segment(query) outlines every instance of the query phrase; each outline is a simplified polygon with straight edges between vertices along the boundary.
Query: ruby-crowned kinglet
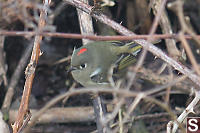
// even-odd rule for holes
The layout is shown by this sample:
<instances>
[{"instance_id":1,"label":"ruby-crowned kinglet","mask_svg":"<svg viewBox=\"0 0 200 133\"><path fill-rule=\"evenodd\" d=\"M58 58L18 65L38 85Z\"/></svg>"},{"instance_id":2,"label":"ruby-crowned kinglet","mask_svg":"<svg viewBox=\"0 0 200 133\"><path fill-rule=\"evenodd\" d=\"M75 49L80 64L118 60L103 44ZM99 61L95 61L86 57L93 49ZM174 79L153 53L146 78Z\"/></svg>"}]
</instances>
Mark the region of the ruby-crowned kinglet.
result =
<instances>
[{"instance_id":1,"label":"ruby-crowned kinglet","mask_svg":"<svg viewBox=\"0 0 200 133\"><path fill-rule=\"evenodd\" d=\"M134 42L128 43L124 43L116 41L99 41L95 42L89 43L77 49L74 49L71 60L71 65L70 70L74 79L81 84L86 87L96 86L97 87L109 87L109 80L108 82L109 71L112 65L116 66L115 67L113 72L113 76L122 75L124 75L125 69L129 66L136 61L135 57L140 50L141 50L142 46L137 44ZM123 77L119 77L117 78L121 78ZM124 74L119 74L122 73Z\"/></svg>"}]
</instances>

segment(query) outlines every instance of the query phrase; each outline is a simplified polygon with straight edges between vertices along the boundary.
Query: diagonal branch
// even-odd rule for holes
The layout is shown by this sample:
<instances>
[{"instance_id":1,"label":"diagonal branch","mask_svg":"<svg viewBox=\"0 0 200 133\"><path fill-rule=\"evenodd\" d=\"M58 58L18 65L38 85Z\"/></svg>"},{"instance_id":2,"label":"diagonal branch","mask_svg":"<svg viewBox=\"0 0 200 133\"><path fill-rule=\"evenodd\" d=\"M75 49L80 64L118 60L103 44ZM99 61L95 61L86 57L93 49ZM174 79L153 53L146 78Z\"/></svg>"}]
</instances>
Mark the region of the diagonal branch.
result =
<instances>
[{"instance_id":1,"label":"diagonal branch","mask_svg":"<svg viewBox=\"0 0 200 133\"><path fill-rule=\"evenodd\" d=\"M161 50L153 45L153 44L146 41L142 39L136 39L135 42L141 45L149 51L166 62L170 65L174 67L174 68L187 76L195 83L200 87L200 77L195 74L188 68L176 61L170 57ZM92 15L94 18L107 25L108 25L120 33L124 35L131 36L129 35L134 35L136 34L132 32L121 25L110 19L106 16L102 14L91 14L92 13L92 7L79 1L80 0L64 0L68 3L86 12L87 13Z\"/></svg>"}]
</instances>

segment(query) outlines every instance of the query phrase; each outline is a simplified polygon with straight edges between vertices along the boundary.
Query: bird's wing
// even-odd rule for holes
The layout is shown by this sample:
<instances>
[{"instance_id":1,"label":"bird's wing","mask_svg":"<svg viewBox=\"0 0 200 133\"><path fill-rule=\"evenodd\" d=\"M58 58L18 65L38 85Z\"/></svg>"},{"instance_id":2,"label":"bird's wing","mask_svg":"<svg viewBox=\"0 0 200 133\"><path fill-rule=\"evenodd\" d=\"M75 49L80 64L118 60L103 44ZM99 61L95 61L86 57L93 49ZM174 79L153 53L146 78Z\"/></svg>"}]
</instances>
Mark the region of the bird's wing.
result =
<instances>
[{"instance_id":1,"label":"bird's wing","mask_svg":"<svg viewBox=\"0 0 200 133\"><path fill-rule=\"evenodd\" d=\"M123 58L119 61L116 63L116 67L114 71L115 72L119 72L117 71L123 70L132 64L136 62L136 59L134 55L130 54L125 54Z\"/></svg>"},{"instance_id":2,"label":"bird's wing","mask_svg":"<svg viewBox=\"0 0 200 133\"><path fill-rule=\"evenodd\" d=\"M122 46L126 44L126 43L118 41L107 41L110 42L114 45L118 46Z\"/></svg>"}]
</instances>

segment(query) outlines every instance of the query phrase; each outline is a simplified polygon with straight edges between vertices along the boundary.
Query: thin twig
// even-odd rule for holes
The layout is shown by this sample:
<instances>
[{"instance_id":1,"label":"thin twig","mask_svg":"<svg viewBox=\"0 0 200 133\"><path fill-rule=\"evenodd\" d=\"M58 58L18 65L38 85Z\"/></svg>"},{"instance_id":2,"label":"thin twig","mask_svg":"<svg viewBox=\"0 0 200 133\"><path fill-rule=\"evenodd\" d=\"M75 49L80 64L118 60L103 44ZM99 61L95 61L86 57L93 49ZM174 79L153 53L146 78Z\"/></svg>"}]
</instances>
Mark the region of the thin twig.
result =
<instances>
[{"instance_id":1,"label":"thin twig","mask_svg":"<svg viewBox=\"0 0 200 133\"><path fill-rule=\"evenodd\" d=\"M25 131L29 131L27 130L34 125L36 121L41 115L42 114L49 108L55 104L59 101L66 97L69 97L80 94L86 94L91 93L89 94L107 93L111 94L115 93L121 97L125 97L123 98L130 97L135 97L139 95L140 95L140 93L123 89L119 89L107 88L101 89L103 88L94 87L96 88L87 88L83 89L83 88L72 89L72 91L69 91L63 94L61 94L55 98L50 101L32 117L31 122L28 126L27 126ZM175 117L171 110L164 104L161 102L145 94L151 94L147 92L141 93L147 96L142 98L150 102L152 102L158 105L168 112L170 117L174 118Z\"/></svg>"},{"instance_id":2,"label":"thin twig","mask_svg":"<svg viewBox=\"0 0 200 133\"><path fill-rule=\"evenodd\" d=\"M27 126L28 122L29 122L32 115L30 112L30 110L27 114L26 119L25 119L23 124L20 128L18 132L18 133L22 133L23 129Z\"/></svg>"},{"instance_id":3,"label":"thin twig","mask_svg":"<svg viewBox=\"0 0 200 133\"><path fill-rule=\"evenodd\" d=\"M94 111L96 121L97 131L99 133L108 133L108 130L110 130L107 124L108 123L103 122L105 118L105 114L106 110L105 104L102 102L102 98L101 95L97 94L94 94L93 98L94 97L93 99L92 99Z\"/></svg>"},{"instance_id":4,"label":"thin twig","mask_svg":"<svg viewBox=\"0 0 200 133\"><path fill-rule=\"evenodd\" d=\"M145 96L145 93L141 93L137 95L137 96L129 107L128 110L125 115L122 121L123 121L123 123L127 121L131 115L131 114L136 108L136 107Z\"/></svg>"},{"instance_id":5,"label":"thin twig","mask_svg":"<svg viewBox=\"0 0 200 133\"><path fill-rule=\"evenodd\" d=\"M28 133L29 132L31 127L35 124L38 118L48 109L52 106L56 104L58 102L67 97L69 97L71 96L67 94L76 91L73 89L74 85L72 85L69 90L71 90L54 98L50 101L42 108L33 116L29 125L25 128L24 133Z\"/></svg>"},{"instance_id":6,"label":"thin twig","mask_svg":"<svg viewBox=\"0 0 200 133\"><path fill-rule=\"evenodd\" d=\"M198 75L200 75L200 71L199 66L192 52L192 51L187 42L183 35L183 32L180 32L179 35L180 35L180 39L182 43L181 43L186 51L187 54L190 60L192 65L193 65L194 70L196 71Z\"/></svg>"},{"instance_id":7,"label":"thin twig","mask_svg":"<svg viewBox=\"0 0 200 133\"><path fill-rule=\"evenodd\" d=\"M14 89L18 82L20 78L21 74L23 71L31 54L32 48L33 47L32 44L29 44L22 55L20 61L19 61L17 66L12 76L9 84L8 87L3 103L1 108L3 109L1 110L7 111L5 110L9 110L12 100L14 93Z\"/></svg>"},{"instance_id":8,"label":"thin twig","mask_svg":"<svg viewBox=\"0 0 200 133\"><path fill-rule=\"evenodd\" d=\"M171 26L170 21L167 14L166 10L164 9L162 13L160 14L162 14L159 22L163 33L166 34L173 34L173 32ZM175 40L171 39L166 39L165 42L166 42L166 46L168 51L171 56L176 58L177 60L178 56L180 56L180 52L176 46L176 44ZM152 6L153 12L156 16L159 12L159 8L161 4L161 1L163 0L153 0L154 4Z\"/></svg>"},{"instance_id":9,"label":"thin twig","mask_svg":"<svg viewBox=\"0 0 200 133\"><path fill-rule=\"evenodd\" d=\"M158 13L155 18L153 22L152 26L149 33L149 38L147 38L147 41L149 42L153 41L152 35L154 34L157 28L159 20L163 11L167 0L163 0L159 8ZM144 60L146 56L149 45L148 43L146 46L147 47L143 47L143 50L141 56L139 58L135 67L135 70L133 71L137 72L139 68L143 65ZM127 88L130 88L133 83L133 82L135 78L136 73L134 73L131 77L129 81L129 85L128 83Z\"/></svg>"},{"instance_id":10,"label":"thin twig","mask_svg":"<svg viewBox=\"0 0 200 133\"><path fill-rule=\"evenodd\" d=\"M114 119L118 113L121 108L121 107L125 102L125 98L117 98L119 99L115 98L114 101L116 101L116 103L112 112L112 113L107 114L106 117L105 122L103 123L107 123L111 121L111 120L115 120Z\"/></svg>"},{"instance_id":11,"label":"thin twig","mask_svg":"<svg viewBox=\"0 0 200 133\"><path fill-rule=\"evenodd\" d=\"M40 44L42 40L42 36L37 35L35 38L33 49L31 57L30 62L27 67L26 70L25 75L26 73L26 79L24 87L24 89L21 102L20 105L18 113L17 118L13 126L12 125L13 131L13 133L17 133L18 131L21 127L22 126L25 115L27 114L29 102L29 97L30 97L33 80L35 75L35 71L38 61L39 57L41 53L40 52ZM44 0L44 5L42 10L41 11L39 23L38 27L39 31L43 31L42 30L45 24L45 18L47 14L47 7L49 6L50 2L48 0Z\"/></svg>"},{"instance_id":12,"label":"thin twig","mask_svg":"<svg viewBox=\"0 0 200 133\"><path fill-rule=\"evenodd\" d=\"M197 36L195 32L190 28L188 26L185 21L184 13L183 8L184 1L180 0L177 0L173 2L168 4L169 9L170 8L174 8L175 11L179 19L179 21L181 25L182 30L185 34L185 32L191 35L195 41L196 41L199 46L200 46L200 41Z\"/></svg>"},{"instance_id":13,"label":"thin twig","mask_svg":"<svg viewBox=\"0 0 200 133\"><path fill-rule=\"evenodd\" d=\"M99 41L102 40L116 40L121 41L137 39L143 39L147 40L149 37L149 35L130 35L124 36L120 35L110 36L90 35L80 34L69 33L51 32L40 32L40 33L32 31L0 31L0 35L11 36L30 36L40 35L48 37L66 38L80 39L84 38L87 39ZM179 40L179 35L177 34L155 34L151 36L155 39L175 39ZM192 39L194 38L190 35L185 35L183 36L187 39ZM197 38L200 39L200 35L197 35Z\"/></svg>"},{"instance_id":14,"label":"thin twig","mask_svg":"<svg viewBox=\"0 0 200 133\"><path fill-rule=\"evenodd\" d=\"M200 92L195 92L195 98L193 100L187 107L179 117L178 117L177 121L174 122L173 125L172 133L175 133L178 128L178 123L182 123L184 119L188 116L189 113L194 113L194 110L193 110L195 106L196 106L200 99Z\"/></svg>"},{"instance_id":15,"label":"thin twig","mask_svg":"<svg viewBox=\"0 0 200 133\"><path fill-rule=\"evenodd\" d=\"M161 68L157 70L159 71L155 72L159 75L164 71L167 66L167 63L163 63L161 67L159 67Z\"/></svg>"},{"instance_id":16,"label":"thin twig","mask_svg":"<svg viewBox=\"0 0 200 133\"><path fill-rule=\"evenodd\" d=\"M169 104L170 98L170 93L171 95L170 91L171 93L172 86L171 86L167 88L165 98L165 103L168 104ZM171 66L168 66L169 72L169 78L170 76L169 82L172 82L173 80L174 75L173 74Z\"/></svg>"},{"instance_id":17,"label":"thin twig","mask_svg":"<svg viewBox=\"0 0 200 133\"><path fill-rule=\"evenodd\" d=\"M81 32L81 34L86 35L93 35L94 33L93 25L92 21L92 17L88 14L77 8L78 15L80 28ZM87 39L86 39L82 39L83 45L84 45L88 43L92 41ZM88 0L80 0L83 2L87 4L89 3Z\"/></svg>"},{"instance_id":18,"label":"thin twig","mask_svg":"<svg viewBox=\"0 0 200 133\"><path fill-rule=\"evenodd\" d=\"M5 40L5 36L0 36L0 87L3 80L4 82L4 86L7 87L8 83L6 74L7 70L7 65L5 59L4 44Z\"/></svg>"}]
</instances>

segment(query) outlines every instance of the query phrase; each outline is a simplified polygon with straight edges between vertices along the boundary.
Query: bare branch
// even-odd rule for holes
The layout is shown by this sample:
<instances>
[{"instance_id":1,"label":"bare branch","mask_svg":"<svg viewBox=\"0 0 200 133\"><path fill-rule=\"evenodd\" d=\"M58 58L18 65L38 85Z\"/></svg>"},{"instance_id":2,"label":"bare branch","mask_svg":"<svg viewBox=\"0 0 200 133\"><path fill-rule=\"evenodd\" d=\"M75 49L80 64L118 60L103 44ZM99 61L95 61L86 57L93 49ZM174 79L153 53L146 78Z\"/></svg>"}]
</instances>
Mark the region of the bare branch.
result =
<instances>
[{"instance_id":1,"label":"bare branch","mask_svg":"<svg viewBox=\"0 0 200 133\"><path fill-rule=\"evenodd\" d=\"M172 66L179 71L187 76L196 84L200 87L200 77L199 77L195 74L189 69L183 65L179 63L170 57L161 50L150 43L146 41L141 39L136 39L138 40L133 40L137 43L141 45L149 51L166 62L170 65ZM102 14L92 14L93 17L101 22L106 24L108 25L120 33L124 35L135 35L135 34L119 24L110 19L104 15ZM66 2L79 8L87 13L91 14L92 9L93 8L77 0L65 0Z\"/></svg>"},{"instance_id":2,"label":"bare branch","mask_svg":"<svg viewBox=\"0 0 200 133\"><path fill-rule=\"evenodd\" d=\"M21 102L20 105L18 113L17 118L13 126L12 125L13 130L13 133L17 133L18 131L21 127L22 126L25 115L27 114L29 102L29 97L30 97L33 80L35 75L35 71L38 61L40 54L41 54L40 49L40 45L42 38L42 36L37 35L35 38L33 49L31 57L30 62L27 67L26 70L25 75L26 73L26 79L24 87L24 89ZM47 14L47 7L49 6L50 2L51 1L45 0L44 1L44 5L43 10L41 10L40 18L38 28L39 26L39 31L43 31L42 30L45 24L45 17Z\"/></svg>"}]
</instances>

